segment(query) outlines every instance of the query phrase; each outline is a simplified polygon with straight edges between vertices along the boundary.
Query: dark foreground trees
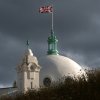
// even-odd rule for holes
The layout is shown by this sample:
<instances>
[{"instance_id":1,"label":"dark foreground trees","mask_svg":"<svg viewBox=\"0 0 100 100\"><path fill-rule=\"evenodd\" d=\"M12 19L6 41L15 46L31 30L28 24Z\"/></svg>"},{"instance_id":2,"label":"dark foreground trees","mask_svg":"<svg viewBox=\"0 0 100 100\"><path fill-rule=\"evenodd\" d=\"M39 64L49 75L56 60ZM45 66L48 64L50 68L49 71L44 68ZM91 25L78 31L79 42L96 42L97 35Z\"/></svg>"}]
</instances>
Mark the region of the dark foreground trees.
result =
<instances>
[{"instance_id":1,"label":"dark foreground trees","mask_svg":"<svg viewBox=\"0 0 100 100\"><path fill-rule=\"evenodd\" d=\"M40 88L39 91L33 90L34 91L29 91L25 94L16 94L16 96L7 96L0 98L0 100L100 100L100 70L90 70L92 71L88 71L87 74L88 79L86 80L84 76L78 79L73 79L69 77L66 77L64 82L59 81L61 82L58 83L60 84L56 83L50 87L46 88Z\"/></svg>"}]
</instances>

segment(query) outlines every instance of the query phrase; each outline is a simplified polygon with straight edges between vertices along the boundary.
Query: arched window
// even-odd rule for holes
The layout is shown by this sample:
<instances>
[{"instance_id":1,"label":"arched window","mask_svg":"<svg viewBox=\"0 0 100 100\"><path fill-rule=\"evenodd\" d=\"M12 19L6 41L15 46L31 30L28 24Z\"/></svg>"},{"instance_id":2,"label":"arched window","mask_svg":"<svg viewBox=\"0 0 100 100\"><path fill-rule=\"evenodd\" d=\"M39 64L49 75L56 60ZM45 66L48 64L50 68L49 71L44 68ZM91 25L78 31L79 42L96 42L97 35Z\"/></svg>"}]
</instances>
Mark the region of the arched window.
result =
<instances>
[{"instance_id":1,"label":"arched window","mask_svg":"<svg viewBox=\"0 0 100 100\"><path fill-rule=\"evenodd\" d=\"M44 86L49 87L51 84L51 79L49 77L45 77L47 78L44 78L43 82Z\"/></svg>"},{"instance_id":2,"label":"arched window","mask_svg":"<svg viewBox=\"0 0 100 100\"><path fill-rule=\"evenodd\" d=\"M30 79L30 72L28 70L27 75L27 79Z\"/></svg>"},{"instance_id":3,"label":"arched window","mask_svg":"<svg viewBox=\"0 0 100 100\"><path fill-rule=\"evenodd\" d=\"M31 82L31 89L33 89L33 82Z\"/></svg>"}]
</instances>

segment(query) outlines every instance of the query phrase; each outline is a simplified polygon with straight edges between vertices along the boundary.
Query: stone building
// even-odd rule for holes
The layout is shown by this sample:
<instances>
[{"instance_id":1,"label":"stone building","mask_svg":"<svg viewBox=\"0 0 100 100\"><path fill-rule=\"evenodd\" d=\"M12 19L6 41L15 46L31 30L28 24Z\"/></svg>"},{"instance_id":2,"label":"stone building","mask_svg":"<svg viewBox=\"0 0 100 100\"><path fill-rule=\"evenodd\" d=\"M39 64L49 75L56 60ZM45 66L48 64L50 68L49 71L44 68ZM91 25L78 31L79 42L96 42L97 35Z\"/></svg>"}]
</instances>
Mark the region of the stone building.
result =
<instances>
[{"instance_id":1,"label":"stone building","mask_svg":"<svg viewBox=\"0 0 100 100\"><path fill-rule=\"evenodd\" d=\"M1 89L0 94L5 94L4 90L8 91L6 93L12 93L18 91L25 92L31 89L37 89L41 86L48 86L52 85L52 83L57 81L63 77L65 76L76 77L83 75L83 74L86 75L85 71L83 70L81 66L71 59L67 57L60 55L58 50L57 47L58 40L56 36L52 30L51 33L49 37L48 38L48 47L47 54L42 57L38 58L38 59L34 56L32 51L29 46L29 42L27 40L27 50L26 50L23 58L21 62L17 67L16 69L17 73L17 88L9 87L11 88ZM11 92L9 92L10 89Z\"/></svg>"}]
</instances>

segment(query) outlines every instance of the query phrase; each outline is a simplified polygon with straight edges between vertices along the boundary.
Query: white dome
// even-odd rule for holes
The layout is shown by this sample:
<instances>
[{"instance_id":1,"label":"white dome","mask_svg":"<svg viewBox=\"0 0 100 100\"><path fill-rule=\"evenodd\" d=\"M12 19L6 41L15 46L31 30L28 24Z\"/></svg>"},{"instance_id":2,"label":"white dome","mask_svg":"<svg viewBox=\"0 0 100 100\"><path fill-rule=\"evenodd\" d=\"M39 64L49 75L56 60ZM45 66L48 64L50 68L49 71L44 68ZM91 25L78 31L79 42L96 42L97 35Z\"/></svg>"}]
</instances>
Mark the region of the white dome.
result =
<instances>
[{"instance_id":1,"label":"white dome","mask_svg":"<svg viewBox=\"0 0 100 100\"><path fill-rule=\"evenodd\" d=\"M39 63L41 67L40 74L40 85L43 85L43 82L45 78L50 78L51 82L56 81L61 78L65 76L76 76L80 75L85 74L84 70L82 69L80 65L77 64L77 63L70 59L66 57L59 55L47 55L47 56L40 58Z\"/></svg>"}]
</instances>

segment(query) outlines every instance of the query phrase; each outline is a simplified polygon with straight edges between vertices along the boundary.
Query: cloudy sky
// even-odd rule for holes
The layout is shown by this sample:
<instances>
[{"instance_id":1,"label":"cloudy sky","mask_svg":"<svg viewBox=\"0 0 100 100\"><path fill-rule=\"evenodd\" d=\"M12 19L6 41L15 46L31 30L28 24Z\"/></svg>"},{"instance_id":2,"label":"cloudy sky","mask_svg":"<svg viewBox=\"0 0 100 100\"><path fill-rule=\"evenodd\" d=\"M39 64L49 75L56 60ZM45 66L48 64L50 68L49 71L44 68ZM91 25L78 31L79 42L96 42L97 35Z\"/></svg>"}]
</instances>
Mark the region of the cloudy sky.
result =
<instances>
[{"instance_id":1,"label":"cloudy sky","mask_svg":"<svg viewBox=\"0 0 100 100\"><path fill-rule=\"evenodd\" d=\"M100 67L100 0L0 0L0 86L4 87L8 85L11 85L16 78L16 71L15 69L18 64L23 56L24 52L26 48L26 39L30 40L30 47L32 48L34 55L38 57L39 58L46 55L47 49L47 38L50 33L51 27L51 15L49 14L40 14L38 11L41 6L53 4L54 8L54 27L55 33L57 37L59 40L58 49L60 53L61 54L66 56L72 59L78 63L82 66L93 67Z\"/></svg>"}]
</instances>

